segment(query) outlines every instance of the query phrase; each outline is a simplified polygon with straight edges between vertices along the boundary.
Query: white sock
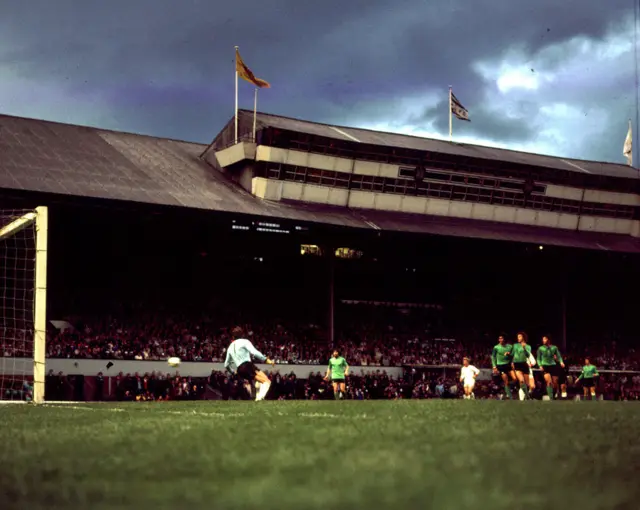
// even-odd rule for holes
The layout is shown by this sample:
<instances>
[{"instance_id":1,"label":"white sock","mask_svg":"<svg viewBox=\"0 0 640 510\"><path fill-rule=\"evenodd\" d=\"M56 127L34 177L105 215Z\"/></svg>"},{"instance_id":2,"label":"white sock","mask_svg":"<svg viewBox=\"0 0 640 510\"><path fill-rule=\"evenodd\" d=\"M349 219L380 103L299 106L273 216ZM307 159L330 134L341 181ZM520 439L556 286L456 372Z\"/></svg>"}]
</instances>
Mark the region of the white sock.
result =
<instances>
[{"instance_id":1,"label":"white sock","mask_svg":"<svg viewBox=\"0 0 640 510\"><path fill-rule=\"evenodd\" d=\"M263 400L265 397L269 389L271 384L269 380L268 382L262 383L260 386L260 388L257 393L256 400L257 401Z\"/></svg>"}]
</instances>

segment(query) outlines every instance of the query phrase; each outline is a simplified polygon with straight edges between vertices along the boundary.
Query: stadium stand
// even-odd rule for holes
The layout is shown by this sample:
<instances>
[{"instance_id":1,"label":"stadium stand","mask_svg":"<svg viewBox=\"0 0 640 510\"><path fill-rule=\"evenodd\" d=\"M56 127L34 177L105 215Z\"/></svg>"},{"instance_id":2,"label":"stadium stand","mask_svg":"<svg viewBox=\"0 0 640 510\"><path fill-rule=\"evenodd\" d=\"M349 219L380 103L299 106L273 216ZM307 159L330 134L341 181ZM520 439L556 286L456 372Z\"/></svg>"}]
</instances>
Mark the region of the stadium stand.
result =
<instances>
[{"instance_id":1,"label":"stadium stand","mask_svg":"<svg viewBox=\"0 0 640 510\"><path fill-rule=\"evenodd\" d=\"M46 204L51 208L50 318L66 319L76 328L64 331L49 328L47 342L48 359L161 361L174 354L189 362L222 362L231 327L240 323L250 330L256 346L284 365L317 364L322 372L333 345L339 345L352 366L381 367L372 374L354 374L349 389L351 398L420 398L449 395L455 382L449 365L458 365L463 355L471 356L478 367L489 367L488 352L499 330L525 327L537 336L550 329L569 344L562 349L576 367L588 353L602 369L639 370L640 361L632 343L635 314L623 297L633 291L640 243L634 230L640 220L637 173L622 165L564 159L314 123L259 113L256 145L333 157L383 161L414 167L409 182L418 183L418 169L426 161L442 175L493 174L507 182L531 176L535 185L542 183L538 202L519 197L510 206L536 215L575 205L576 199L546 196L551 186L583 191L577 219L598 218L593 229L547 227L514 220L510 223L466 218L455 212L454 205L463 203L467 211L479 204L481 194L471 196L471 181L427 183L424 194L467 185L464 195L449 195L450 210L438 216L297 200L268 200L258 197L242 175L288 183L286 171L273 172L269 162L239 160L221 168L217 154L230 148L232 122L206 145L0 115L0 209ZM46 393L56 399L238 398L243 393L237 382L216 371L207 379L141 373L116 375L49 374ZM275 374L274 398L326 398L330 390L315 374L306 379L288 373L283 365ZM637 375L617 375L603 377L603 388L616 399L639 394ZM30 358L25 332L4 328L3 358ZM334 171L313 172L307 167L290 174L306 186L341 188ZM389 195L419 198L406 184L400 194L396 177L371 176L371 193L378 187ZM408 371L400 379L383 374L387 366L444 366L419 376ZM566 293L577 310L567 336L559 303ZM250 144L251 112L240 111L241 143ZM301 245L312 244L325 254L299 263ZM338 260L339 246L363 253L362 260ZM499 391L484 381L478 394L493 398ZM12 390L21 398L27 391L20 381ZM373 306L364 301L395 301L395 305ZM537 248L557 248L544 258ZM263 258L280 260L275 266L263 265ZM403 302L414 305L410 311L396 305ZM508 193L527 194L526 187ZM592 323L601 314L601 325ZM131 305L137 299L146 306Z\"/></svg>"},{"instance_id":2,"label":"stadium stand","mask_svg":"<svg viewBox=\"0 0 640 510\"><path fill-rule=\"evenodd\" d=\"M207 153L207 146L158 138L0 115L0 144L3 156L0 166L0 189L159 205L194 208L256 217L318 223L346 227L501 240L640 253L640 241L630 236L596 232L577 232L519 224L508 224L443 216L406 214L388 211L357 210L312 203L266 202L258 199L206 163L200 156ZM511 154L516 163L553 165L548 168L579 174L571 163L558 163L559 159L536 155L524 160L511 151L473 147L460 148L456 143L455 155L462 155L471 150L475 157L489 157L493 160ZM637 176L623 165L590 163L585 171L602 185L605 176L619 178L628 189L636 189ZM261 128L285 126L290 130L304 125L304 132L322 128L322 136L327 135L327 126L261 114L259 118ZM409 140L415 144L416 137L384 134L389 137L385 145L396 143L401 147ZM448 143L428 141L428 145L411 147L417 150L442 150ZM229 146L229 125L215 140L214 145ZM251 117L248 112L241 112L241 126L248 126ZM372 142L383 138L368 131L373 135ZM583 174L578 182L587 178Z\"/></svg>"}]
</instances>

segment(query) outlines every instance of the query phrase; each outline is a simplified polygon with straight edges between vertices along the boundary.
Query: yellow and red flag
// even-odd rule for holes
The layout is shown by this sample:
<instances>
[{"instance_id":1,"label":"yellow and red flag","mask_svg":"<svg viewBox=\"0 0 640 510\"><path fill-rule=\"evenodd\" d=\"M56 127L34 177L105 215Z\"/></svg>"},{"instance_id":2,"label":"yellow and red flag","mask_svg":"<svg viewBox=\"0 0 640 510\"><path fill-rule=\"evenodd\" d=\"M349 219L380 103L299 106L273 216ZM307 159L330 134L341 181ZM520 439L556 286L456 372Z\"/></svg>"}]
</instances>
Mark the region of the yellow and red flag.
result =
<instances>
[{"instance_id":1,"label":"yellow and red flag","mask_svg":"<svg viewBox=\"0 0 640 510\"><path fill-rule=\"evenodd\" d=\"M236 48L236 71L239 77L251 83L259 88L270 88L270 84L266 81L262 79L256 77L250 69L246 65L243 61L240 55L238 50Z\"/></svg>"}]
</instances>

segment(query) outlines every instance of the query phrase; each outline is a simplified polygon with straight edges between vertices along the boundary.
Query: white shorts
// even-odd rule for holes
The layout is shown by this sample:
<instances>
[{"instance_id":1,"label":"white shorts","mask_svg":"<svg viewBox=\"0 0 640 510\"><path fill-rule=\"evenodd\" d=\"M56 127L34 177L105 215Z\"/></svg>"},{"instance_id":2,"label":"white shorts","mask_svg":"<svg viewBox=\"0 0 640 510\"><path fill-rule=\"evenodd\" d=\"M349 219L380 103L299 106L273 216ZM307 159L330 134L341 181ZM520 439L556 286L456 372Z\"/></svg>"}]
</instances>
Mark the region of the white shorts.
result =
<instances>
[{"instance_id":1,"label":"white shorts","mask_svg":"<svg viewBox=\"0 0 640 510\"><path fill-rule=\"evenodd\" d=\"M463 385L465 388L469 388L473 389L475 385L475 379L466 379L465 381L464 379Z\"/></svg>"}]
</instances>

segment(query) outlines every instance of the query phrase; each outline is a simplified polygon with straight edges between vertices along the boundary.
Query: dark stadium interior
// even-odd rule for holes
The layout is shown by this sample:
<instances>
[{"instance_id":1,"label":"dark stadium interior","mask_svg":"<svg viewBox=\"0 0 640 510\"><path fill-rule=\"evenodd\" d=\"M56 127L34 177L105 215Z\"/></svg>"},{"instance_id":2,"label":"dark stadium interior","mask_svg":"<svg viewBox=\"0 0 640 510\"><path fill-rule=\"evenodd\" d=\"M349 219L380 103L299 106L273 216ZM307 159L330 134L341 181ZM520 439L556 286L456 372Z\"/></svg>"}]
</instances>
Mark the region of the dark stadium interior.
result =
<instances>
[{"instance_id":1,"label":"dark stadium interior","mask_svg":"<svg viewBox=\"0 0 640 510\"><path fill-rule=\"evenodd\" d=\"M141 303L146 310L163 310L167 313L205 313L212 306L234 307L245 316L256 314L310 319L327 328L331 266L329 257L301 256L301 244L319 245L326 255L333 248L347 247L363 252L359 260L334 259L335 302L345 299L426 303L442 305L441 333L492 343L500 330L513 333L524 328L533 339L550 332L559 344L563 336L563 300L566 305L566 333L569 345L586 341L606 342L627 340L634 335L636 311L633 297L640 282L637 255L562 248L540 245L349 229L309 224L278 222L292 230L290 234L254 231L259 218L110 202L49 199L50 211L49 263L49 318L125 313ZM42 198L22 198L15 195L3 196L3 207L27 208L41 202ZM337 306L335 320L338 331L344 319ZM232 227L253 224L253 230L237 230Z\"/></svg>"}]
</instances>

